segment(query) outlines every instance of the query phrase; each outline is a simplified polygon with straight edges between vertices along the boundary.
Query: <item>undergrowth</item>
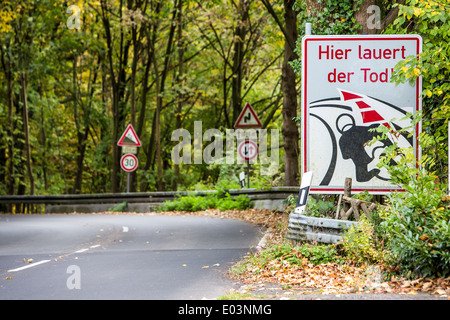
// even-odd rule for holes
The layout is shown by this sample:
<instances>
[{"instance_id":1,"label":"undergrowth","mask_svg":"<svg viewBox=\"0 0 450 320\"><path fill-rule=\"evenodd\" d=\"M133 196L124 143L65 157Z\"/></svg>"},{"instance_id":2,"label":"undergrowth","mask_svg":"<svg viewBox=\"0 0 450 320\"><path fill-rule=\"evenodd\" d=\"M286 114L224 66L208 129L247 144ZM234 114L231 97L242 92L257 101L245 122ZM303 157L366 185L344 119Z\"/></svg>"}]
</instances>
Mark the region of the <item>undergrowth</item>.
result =
<instances>
[{"instance_id":1,"label":"undergrowth","mask_svg":"<svg viewBox=\"0 0 450 320\"><path fill-rule=\"evenodd\" d=\"M246 195L240 195L232 198L228 192L220 192L218 191L212 194L204 196L198 196L192 195L182 196L175 199L164 202L157 210L161 212L166 211L184 211L191 212L200 211L208 209L218 209L222 211L229 210L244 210L250 208L251 202L250 198Z\"/></svg>"}]
</instances>

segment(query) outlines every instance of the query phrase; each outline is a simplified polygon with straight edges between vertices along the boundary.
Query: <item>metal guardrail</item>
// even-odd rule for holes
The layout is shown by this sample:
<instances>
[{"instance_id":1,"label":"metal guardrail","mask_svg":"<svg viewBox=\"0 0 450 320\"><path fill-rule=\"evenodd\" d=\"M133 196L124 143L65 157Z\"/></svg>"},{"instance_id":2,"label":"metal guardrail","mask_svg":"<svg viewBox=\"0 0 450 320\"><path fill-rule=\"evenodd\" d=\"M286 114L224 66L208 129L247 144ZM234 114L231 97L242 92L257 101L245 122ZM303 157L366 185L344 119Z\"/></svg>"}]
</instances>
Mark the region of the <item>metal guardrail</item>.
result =
<instances>
[{"instance_id":1,"label":"metal guardrail","mask_svg":"<svg viewBox=\"0 0 450 320\"><path fill-rule=\"evenodd\" d=\"M124 202L133 203L161 203L168 200L172 200L177 197L188 195L204 196L215 193L215 190L206 190L202 191L168 191L146 192L118 193L88 194L73 194L51 195L12 195L0 196L0 205L17 205L59 205L82 204L115 204ZM273 187L269 189L258 189L254 188L248 189L231 189L228 191L232 198L241 194L245 194L252 200L266 200L285 199L291 194L296 195L298 192L298 187Z\"/></svg>"},{"instance_id":2,"label":"metal guardrail","mask_svg":"<svg viewBox=\"0 0 450 320\"><path fill-rule=\"evenodd\" d=\"M325 243L336 243L341 241L343 232L358 223L354 221L337 220L331 219L310 217L294 213L289 215L289 220L287 238L291 240L302 241L315 241Z\"/></svg>"}]
</instances>

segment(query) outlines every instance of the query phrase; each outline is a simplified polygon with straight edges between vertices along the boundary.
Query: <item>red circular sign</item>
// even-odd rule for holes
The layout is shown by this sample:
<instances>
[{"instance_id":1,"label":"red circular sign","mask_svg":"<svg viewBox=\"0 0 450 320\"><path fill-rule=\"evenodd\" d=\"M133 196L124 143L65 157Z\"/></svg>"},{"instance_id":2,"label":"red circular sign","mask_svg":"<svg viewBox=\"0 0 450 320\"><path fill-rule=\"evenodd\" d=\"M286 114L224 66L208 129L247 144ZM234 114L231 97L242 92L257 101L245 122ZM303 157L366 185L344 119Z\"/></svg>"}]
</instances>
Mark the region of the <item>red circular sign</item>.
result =
<instances>
[{"instance_id":1,"label":"red circular sign","mask_svg":"<svg viewBox=\"0 0 450 320\"><path fill-rule=\"evenodd\" d=\"M121 167L124 171L128 172L132 172L136 170L138 165L138 160L136 156L132 154L126 154L122 156L120 161Z\"/></svg>"},{"instance_id":2,"label":"red circular sign","mask_svg":"<svg viewBox=\"0 0 450 320\"><path fill-rule=\"evenodd\" d=\"M240 157L247 161L249 161L253 159L257 156L258 152L258 147L256 143L252 141L248 140L240 143L238 147L238 153Z\"/></svg>"}]
</instances>

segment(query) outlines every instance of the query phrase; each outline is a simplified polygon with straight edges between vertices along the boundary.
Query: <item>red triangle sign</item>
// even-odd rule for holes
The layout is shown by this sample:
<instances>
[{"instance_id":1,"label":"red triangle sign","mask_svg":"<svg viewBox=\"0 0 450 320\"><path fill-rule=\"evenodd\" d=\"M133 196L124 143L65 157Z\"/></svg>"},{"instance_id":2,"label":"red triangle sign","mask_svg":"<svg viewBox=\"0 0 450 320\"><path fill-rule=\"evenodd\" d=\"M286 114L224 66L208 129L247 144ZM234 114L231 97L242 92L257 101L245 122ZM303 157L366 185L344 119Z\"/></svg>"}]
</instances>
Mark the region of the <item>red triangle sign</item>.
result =
<instances>
[{"instance_id":1,"label":"red triangle sign","mask_svg":"<svg viewBox=\"0 0 450 320\"><path fill-rule=\"evenodd\" d=\"M236 128L260 128L263 126L262 125L254 110L248 102L247 102L245 106L241 112L234 126Z\"/></svg>"},{"instance_id":2,"label":"red triangle sign","mask_svg":"<svg viewBox=\"0 0 450 320\"><path fill-rule=\"evenodd\" d=\"M141 147L141 143L132 125L130 124L129 124L119 140L117 144L119 146L132 146Z\"/></svg>"}]
</instances>

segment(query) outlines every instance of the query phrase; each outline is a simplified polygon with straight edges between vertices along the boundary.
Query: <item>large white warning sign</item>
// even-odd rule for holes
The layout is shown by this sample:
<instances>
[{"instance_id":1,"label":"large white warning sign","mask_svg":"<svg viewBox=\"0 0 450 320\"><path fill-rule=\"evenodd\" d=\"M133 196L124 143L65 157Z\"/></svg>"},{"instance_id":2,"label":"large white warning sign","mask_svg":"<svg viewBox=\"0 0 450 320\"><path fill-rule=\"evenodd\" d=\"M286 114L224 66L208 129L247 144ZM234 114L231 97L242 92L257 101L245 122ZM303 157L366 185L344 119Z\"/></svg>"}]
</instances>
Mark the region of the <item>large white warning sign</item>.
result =
<instances>
[{"instance_id":1,"label":"large white warning sign","mask_svg":"<svg viewBox=\"0 0 450 320\"><path fill-rule=\"evenodd\" d=\"M417 136L420 131L420 123L414 127L413 136L396 134L396 130L410 126L410 119L402 120L408 112L412 114L421 109L421 78L413 86L409 83L396 85L390 81L394 66L400 61L419 54L422 49L422 38L417 35L378 35L374 36L306 36L302 40L302 172L314 172L310 193L343 193L346 176L352 178L352 191L357 192L366 190L372 194L383 194L399 188L390 183L388 173L376 166L385 148L396 142L402 147L413 146L417 158L420 152L417 143ZM366 145L377 133L370 130L381 125L387 126L392 132L389 138L370 146Z\"/></svg>"}]
</instances>

